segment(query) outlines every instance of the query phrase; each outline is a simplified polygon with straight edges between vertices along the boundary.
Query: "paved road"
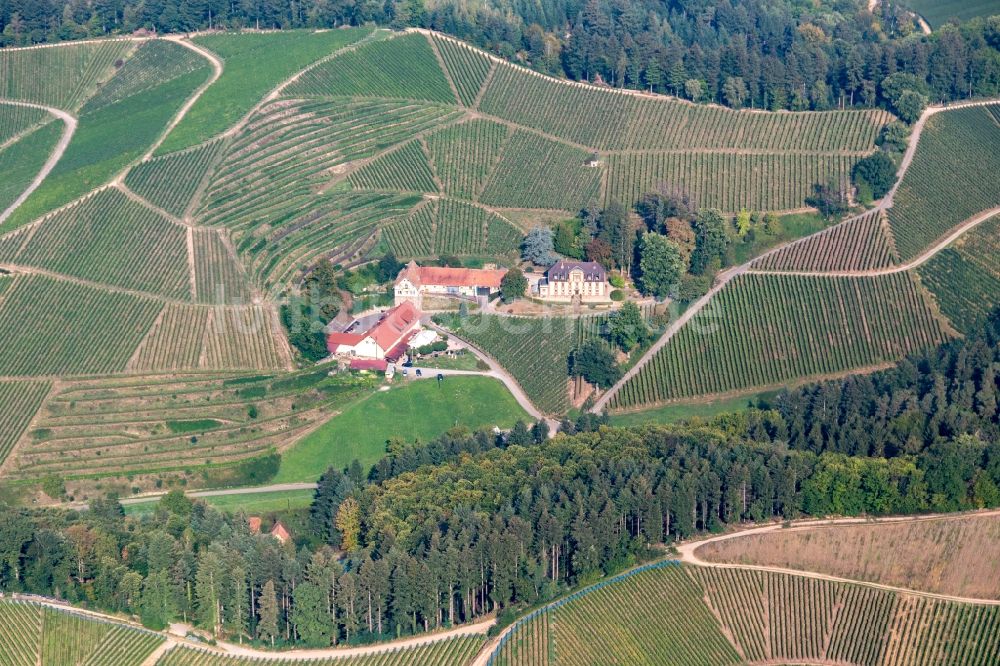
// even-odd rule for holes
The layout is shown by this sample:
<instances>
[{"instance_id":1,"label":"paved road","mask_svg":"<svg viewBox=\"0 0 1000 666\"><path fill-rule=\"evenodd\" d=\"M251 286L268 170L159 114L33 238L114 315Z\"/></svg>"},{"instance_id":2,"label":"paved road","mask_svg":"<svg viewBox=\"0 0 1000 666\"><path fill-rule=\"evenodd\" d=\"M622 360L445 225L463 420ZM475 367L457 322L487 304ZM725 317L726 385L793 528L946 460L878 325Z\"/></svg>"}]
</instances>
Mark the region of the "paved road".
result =
<instances>
[{"instance_id":1,"label":"paved road","mask_svg":"<svg viewBox=\"0 0 1000 666\"><path fill-rule=\"evenodd\" d=\"M679 319L668 327L663 334L623 376L617 383L606 391L595 403L591 411L598 414L605 409L610 401L653 357L692 317L704 308L715 294L736 277L748 272L752 272L751 265L770 255L795 244L808 241L813 235L773 248L741 265L719 274L713 287L707 294L691 305ZM931 106L925 110L912 129L908 145L898 170L896 182L886 196L878 202L874 210L884 210L892 207L895 194L900 186L904 176L914 158L921 134L928 119L937 113L972 106L983 106L998 102L994 99L958 103L945 106ZM801 272L812 276L827 275L878 275L908 270L922 264L974 227L1000 212L1000 207L983 212L964 222L917 258L901 266L860 272ZM872 212L868 210L839 224L847 224Z\"/></svg>"},{"instance_id":2,"label":"paved road","mask_svg":"<svg viewBox=\"0 0 1000 666\"><path fill-rule=\"evenodd\" d=\"M426 372L451 372L457 374L476 374L493 377L504 383L521 407L535 420L545 420L549 427L551 437L559 430L559 421L547 417L539 410L535 406L519 384L497 361L480 349L451 330L445 329L430 321L427 325L440 333L447 335L460 341L478 358L488 365L490 369L488 372L474 371L450 371L426 370Z\"/></svg>"},{"instance_id":3,"label":"paved road","mask_svg":"<svg viewBox=\"0 0 1000 666\"><path fill-rule=\"evenodd\" d=\"M77 119L66 111L52 107L32 103L0 99L0 103L5 104L41 109L57 117L65 124L65 128L58 142L46 162L30 184L15 200L10 206L0 214L0 225L4 222L42 183L62 157L77 127Z\"/></svg>"}]
</instances>

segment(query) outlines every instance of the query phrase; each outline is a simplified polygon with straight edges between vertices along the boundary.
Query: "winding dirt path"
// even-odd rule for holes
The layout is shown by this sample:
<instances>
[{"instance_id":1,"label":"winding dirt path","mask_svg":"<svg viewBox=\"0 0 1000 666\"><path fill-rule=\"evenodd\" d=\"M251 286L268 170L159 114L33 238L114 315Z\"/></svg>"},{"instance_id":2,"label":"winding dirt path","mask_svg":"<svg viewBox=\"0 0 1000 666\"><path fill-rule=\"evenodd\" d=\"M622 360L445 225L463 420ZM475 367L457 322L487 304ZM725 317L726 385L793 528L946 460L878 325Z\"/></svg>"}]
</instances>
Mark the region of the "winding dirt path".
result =
<instances>
[{"instance_id":1,"label":"winding dirt path","mask_svg":"<svg viewBox=\"0 0 1000 666\"><path fill-rule=\"evenodd\" d=\"M594 414L602 412L611 400L669 341L696 314L704 308L717 293L736 277L749 272L817 276L877 276L910 270L924 263L974 227L1000 213L1000 206L980 213L961 224L915 259L899 266L868 271L842 272L785 272L752 270L751 266L761 259L797 243L805 242L814 235L779 245L741 265L720 273L711 289L688 308L680 318L669 326L661 336L623 376L597 400L591 410ZM897 179L887 195L877 203L874 209L865 211L840 223L847 224L876 211L882 211L892 207L895 195L915 156L920 137L929 118L938 113L963 108L997 103L997 99L964 102L943 106L931 106L926 109L912 128L908 145L897 173Z\"/></svg>"},{"instance_id":2,"label":"winding dirt path","mask_svg":"<svg viewBox=\"0 0 1000 666\"><path fill-rule=\"evenodd\" d=\"M859 524L863 525L922 522L955 518L962 515L981 517L1000 516L1000 509L962 514L938 514L919 516L899 516L875 519L869 518L846 518L823 520L810 520L798 521L787 527L782 523L775 523L692 541L677 546L678 558L681 562L693 565L716 568L753 570L793 575L821 580L864 585L869 587L930 598L955 602L993 606L1000 606L1000 600L990 599L971 598L923 591L867 581L846 578L809 571L779 567L712 562L701 559L696 553L699 548L708 544L779 531L783 532L800 531L822 527Z\"/></svg>"},{"instance_id":3,"label":"winding dirt path","mask_svg":"<svg viewBox=\"0 0 1000 666\"><path fill-rule=\"evenodd\" d=\"M0 215L0 224L10 217L13 213L42 183L46 179L65 152L76 130L78 124L76 118L66 111L56 108L33 103L7 100L0 100L0 103L5 104L40 109L45 111L61 120L66 125L63 133L49 157L28 187Z\"/></svg>"},{"instance_id":4,"label":"winding dirt path","mask_svg":"<svg viewBox=\"0 0 1000 666\"><path fill-rule=\"evenodd\" d=\"M212 52L199 46L181 35L167 35L164 39L180 45L194 52L209 61L213 71L211 76L196 89L174 116L164 130L138 161L143 162L148 160L162 144L173 130L183 119L208 88L216 82L222 74L224 69L223 62ZM135 164L126 168L115 180L116 184L122 183L126 174Z\"/></svg>"}]
</instances>

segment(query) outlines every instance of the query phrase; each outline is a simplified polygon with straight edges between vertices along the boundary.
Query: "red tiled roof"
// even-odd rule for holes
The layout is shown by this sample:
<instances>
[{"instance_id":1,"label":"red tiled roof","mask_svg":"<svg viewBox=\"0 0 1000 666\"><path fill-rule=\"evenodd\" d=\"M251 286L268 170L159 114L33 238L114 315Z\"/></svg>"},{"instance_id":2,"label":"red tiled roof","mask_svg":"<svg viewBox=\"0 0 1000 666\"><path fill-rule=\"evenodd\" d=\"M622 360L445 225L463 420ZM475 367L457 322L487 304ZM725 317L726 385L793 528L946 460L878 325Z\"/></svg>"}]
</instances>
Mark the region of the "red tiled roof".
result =
<instances>
[{"instance_id":1,"label":"red tiled roof","mask_svg":"<svg viewBox=\"0 0 1000 666\"><path fill-rule=\"evenodd\" d=\"M327 334L327 348L330 353L334 353L339 345L355 346L364 339L363 335L335 332Z\"/></svg>"},{"instance_id":2,"label":"red tiled roof","mask_svg":"<svg viewBox=\"0 0 1000 666\"><path fill-rule=\"evenodd\" d=\"M285 543L292 538L290 534L280 521L275 523L270 533L273 536L283 543Z\"/></svg>"},{"instance_id":3,"label":"red tiled roof","mask_svg":"<svg viewBox=\"0 0 1000 666\"><path fill-rule=\"evenodd\" d=\"M249 527L251 534L257 534L260 532L262 520L259 516L250 516L248 520Z\"/></svg>"},{"instance_id":4,"label":"red tiled roof","mask_svg":"<svg viewBox=\"0 0 1000 666\"><path fill-rule=\"evenodd\" d=\"M389 350L385 352L385 358L390 361L395 361L404 355L408 348L409 342L416 335L415 331L407 335L398 343Z\"/></svg>"},{"instance_id":5,"label":"red tiled roof","mask_svg":"<svg viewBox=\"0 0 1000 666\"><path fill-rule=\"evenodd\" d=\"M385 317L374 327L369 331L365 337L371 337L381 349L386 350L394 347L403 336L419 323L421 312L411 303L407 301L387 312Z\"/></svg>"},{"instance_id":6,"label":"red tiled roof","mask_svg":"<svg viewBox=\"0 0 1000 666\"><path fill-rule=\"evenodd\" d=\"M498 290L501 281L507 271L503 269L488 270L463 268L439 267L419 267L412 261L400 274L396 281L406 278L416 285L434 285L456 287L487 287Z\"/></svg>"},{"instance_id":7,"label":"red tiled roof","mask_svg":"<svg viewBox=\"0 0 1000 666\"><path fill-rule=\"evenodd\" d=\"M384 372L388 366L388 362L383 359L367 359L355 358L350 360L350 370L375 370Z\"/></svg>"}]
</instances>

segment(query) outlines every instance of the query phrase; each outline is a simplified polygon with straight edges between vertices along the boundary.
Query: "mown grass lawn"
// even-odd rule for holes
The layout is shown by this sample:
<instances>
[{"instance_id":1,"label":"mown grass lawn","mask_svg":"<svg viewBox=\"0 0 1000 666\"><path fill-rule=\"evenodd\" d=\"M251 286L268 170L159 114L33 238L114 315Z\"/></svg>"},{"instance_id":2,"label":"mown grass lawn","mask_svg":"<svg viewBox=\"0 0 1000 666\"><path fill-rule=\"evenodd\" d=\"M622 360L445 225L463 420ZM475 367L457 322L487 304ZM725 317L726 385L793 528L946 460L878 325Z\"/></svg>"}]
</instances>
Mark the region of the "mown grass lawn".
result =
<instances>
[{"instance_id":1,"label":"mown grass lawn","mask_svg":"<svg viewBox=\"0 0 1000 666\"><path fill-rule=\"evenodd\" d=\"M711 418L723 413L742 411L758 405L761 400L767 400L775 395L777 391L770 391L710 401L694 401L680 402L642 411L610 415L611 425L624 427L641 425L649 423L668 423L697 418Z\"/></svg>"},{"instance_id":2,"label":"mown grass lawn","mask_svg":"<svg viewBox=\"0 0 1000 666\"><path fill-rule=\"evenodd\" d=\"M356 457L365 468L372 465L384 454L387 442L393 438L428 441L457 425L473 428L497 426L509 428L519 419L530 419L501 382L491 378L474 376L452 376L439 383L435 379L399 380L389 390L376 392L370 397L352 405L282 454L281 468L272 483L314 481L330 466L341 468L348 466Z\"/></svg>"},{"instance_id":3,"label":"mown grass lawn","mask_svg":"<svg viewBox=\"0 0 1000 666\"><path fill-rule=\"evenodd\" d=\"M296 490L292 491L265 492L196 498L224 512L235 513L241 510L248 514L257 514L290 510L308 507L313 499L314 490ZM158 504L159 498L148 502L127 505L124 507L126 515L140 515L153 512Z\"/></svg>"}]
</instances>

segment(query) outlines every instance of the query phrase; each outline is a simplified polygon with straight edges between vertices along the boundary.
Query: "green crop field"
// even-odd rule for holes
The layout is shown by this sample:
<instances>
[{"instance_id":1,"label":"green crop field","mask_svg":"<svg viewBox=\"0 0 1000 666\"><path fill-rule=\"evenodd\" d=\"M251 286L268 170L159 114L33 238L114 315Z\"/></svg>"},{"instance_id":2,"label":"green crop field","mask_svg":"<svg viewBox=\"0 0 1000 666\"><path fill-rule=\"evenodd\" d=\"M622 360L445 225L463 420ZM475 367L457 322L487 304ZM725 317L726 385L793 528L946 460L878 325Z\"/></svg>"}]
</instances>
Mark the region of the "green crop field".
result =
<instances>
[{"instance_id":1,"label":"green crop field","mask_svg":"<svg viewBox=\"0 0 1000 666\"><path fill-rule=\"evenodd\" d=\"M360 46L356 49L313 68L288 87L286 93L290 95L398 98L449 104L458 103L426 37L416 33L384 41L378 41Z\"/></svg>"},{"instance_id":2,"label":"green crop field","mask_svg":"<svg viewBox=\"0 0 1000 666\"><path fill-rule=\"evenodd\" d=\"M343 656L286 662L294 666L466 666L484 645L484 637L475 635L435 641L420 646L385 651L363 656ZM185 647L176 647L166 652L155 666L268 666L275 662L271 659L237 658Z\"/></svg>"},{"instance_id":3,"label":"green crop field","mask_svg":"<svg viewBox=\"0 0 1000 666\"><path fill-rule=\"evenodd\" d=\"M196 37L193 42L219 56L224 62L223 73L217 82L198 100L184 120L173 130L159 150L160 155L200 144L227 130L244 116L269 92L290 76L319 59L329 55L371 34L369 29L354 28L323 32L291 31L206 35Z\"/></svg>"},{"instance_id":4,"label":"green crop field","mask_svg":"<svg viewBox=\"0 0 1000 666\"><path fill-rule=\"evenodd\" d=\"M0 53L0 98L37 103L66 110L76 110L95 92L98 86L114 75L116 62L127 57L137 46L136 42L125 40L107 40L96 42L27 49L3 49Z\"/></svg>"},{"instance_id":5,"label":"green crop field","mask_svg":"<svg viewBox=\"0 0 1000 666\"><path fill-rule=\"evenodd\" d=\"M511 131L507 126L486 120L472 120L445 128L428 136L427 141L438 175L446 192L453 196L474 201L478 196L500 154L501 148L509 138Z\"/></svg>"},{"instance_id":6,"label":"green crop field","mask_svg":"<svg viewBox=\"0 0 1000 666\"><path fill-rule=\"evenodd\" d=\"M42 382L16 381L0 382L0 464L2 464L34 417L51 388L50 384Z\"/></svg>"},{"instance_id":7,"label":"green crop field","mask_svg":"<svg viewBox=\"0 0 1000 666\"><path fill-rule=\"evenodd\" d=\"M492 655L490 666L541 666L627 663L636 665L687 664L707 665L831 663L873 666L884 664L987 664L1000 659L1000 637L988 629L1000 620L999 607L963 604L882 590L862 585L824 581L800 576L735 569L721 569L669 564L617 579L545 608L517 627Z\"/></svg>"},{"instance_id":8,"label":"green crop field","mask_svg":"<svg viewBox=\"0 0 1000 666\"><path fill-rule=\"evenodd\" d=\"M117 372L124 370L128 361L162 308L162 303L120 292L111 292L75 283L37 275L21 277L5 295L0 310L0 328L4 343L0 348L0 376L64 375Z\"/></svg>"},{"instance_id":9,"label":"green crop field","mask_svg":"<svg viewBox=\"0 0 1000 666\"><path fill-rule=\"evenodd\" d=\"M753 264L755 269L773 271L813 271L818 272L841 271L865 271L885 268L899 263L899 258L886 225L884 213L870 212L793 243L764 256Z\"/></svg>"},{"instance_id":10,"label":"green crop field","mask_svg":"<svg viewBox=\"0 0 1000 666\"><path fill-rule=\"evenodd\" d=\"M96 666L140 666L164 640L159 634L116 623L94 619L82 615L22 602L0 600L0 663L11 666L30 666L34 664L49 666L74 666L84 664Z\"/></svg>"},{"instance_id":11,"label":"green crop field","mask_svg":"<svg viewBox=\"0 0 1000 666\"><path fill-rule=\"evenodd\" d=\"M0 104L0 148L12 139L26 132L31 128L49 119L49 115L41 109L14 104Z\"/></svg>"},{"instance_id":12,"label":"green crop field","mask_svg":"<svg viewBox=\"0 0 1000 666\"><path fill-rule=\"evenodd\" d=\"M371 465L384 455L388 441L395 438L405 442L429 441L453 426L510 428L518 419L529 421L529 417L500 382L488 377L450 376L439 382L430 377L420 380L404 380L402 385L378 392L362 401L354 403L285 452L275 483L314 481L329 467L346 468L355 458L367 467Z\"/></svg>"},{"instance_id":13,"label":"green crop field","mask_svg":"<svg viewBox=\"0 0 1000 666\"><path fill-rule=\"evenodd\" d=\"M918 13L936 30L949 21L956 18L963 22L976 17L986 17L1000 15L1000 1L996 0L906 0L903 4Z\"/></svg>"},{"instance_id":14,"label":"green crop field","mask_svg":"<svg viewBox=\"0 0 1000 666\"><path fill-rule=\"evenodd\" d=\"M209 69L205 66L152 88L140 91L115 103L81 114L78 127L66 152L45 181L0 227L0 232L25 224L50 211L71 202L95 188L103 185L131 162L140 157L164 130L171 117L179 110L183 103L206 78Z\"/></svg>"},{"instance_id":15,"label":"green crop field","mask_svg":"<svg viewBox=\"0 0 1000 666\"><path fill-rule=\"evenodd\" d=\"M994 107L970 107L936 114L927 121L912 163L905 175L888 212L889 220L896 246L903 260L914 258L962 222L980 212L996 206L1000 200L1000 180L994 176L1000 172L1000 126L988 110Z\"/></svg>"},{"instance_id":16,"label":"green crop field","mask_svg":"<svg viewBox=\"0 0 1000 666\"><path fill-rule=\"evenodd\" d=\"M437 192L438 188L427 157L418 141L413 141L404 144L396 150L380 157L353 173L350 178L350 182L359 188L421 192Z\"/></svg>"},{"instance_id":17,"label":"green crop field","mask_svg":"<svg viewBox=\"0 0 1000 666\"><path fill-rule=\"evenodd\" d=\"M327 368L305 370L291 375L199 374L88 379L64 383L44 405L14 457L9 474L14 478L39 478L48 474L101 476L126 472L139 473L188 469L207 464L227 464L256 456L286 446L335 411L370 393L374 383L369 379L346 376L327 377Z\"/></svg>"},{"instance_id":18,"label":"green crop field","mask_svg":"<svg viewBox=\"0 0 1000 666\"><path fill-rule=\"evenodd\" d=\"M18 264L35 267L96 282L173 298L187 298L190 294L187 253L184 229L151 210L133 201L116 188L108 188L59 212L37 225L30 242L11 261Z\"/></svg>"},{"instance_id":19,"label":"green crop field","mask_svg":"<svg viewBox=\"0 0 1000 666\"><path fill-rule=\"evenodd\" d=\"M0 149L0 171L4 176L0 183L0 211L6 210L13 203L35 178L60 138L65 128L61 121L54 121L35 128L16 141ZM0 108L20 108L18 107L1 107Z\"/></svg>"},{"instance_id":20,"label":"green crop field","mask_svg":"<svg viewBox=\"0 0 1000 666\"><path fill-rule=\"evenodd\" d=\"M985 316L1000 300L1000 215L979 225L918 269L921 279L937 300L943 312L959 331L969 331L979 318Z\"/></svg>"},{"instance_id":21,"label":"green crop field","mask_svg":"<svg viewBox=\"0 0 1000 666\"><path fill-rule=\"evenodd\" d=\"M125 183L132 190L153 204L178 217L182 217L224 146L224 141L218 140L190 149L142 162L128 173Z\"/></svg>"},{"instance_id":22,"label":"green crop field","mask_svg":"<svg viewBox=\"0 0 1000 666\"><path fill-rule=\"evenodd\" d=\"M631 408L684 397L740 391L779 384L802 377L813 377L859 369L898 360L911 351L935 345L949 336L945 325L936 317L925 295L908 273L898 273L877 277L810 277L751 274L738 277L718 294L709 307L697 313L613 398L612 408Z\"/></svg>"}]
</instances>

